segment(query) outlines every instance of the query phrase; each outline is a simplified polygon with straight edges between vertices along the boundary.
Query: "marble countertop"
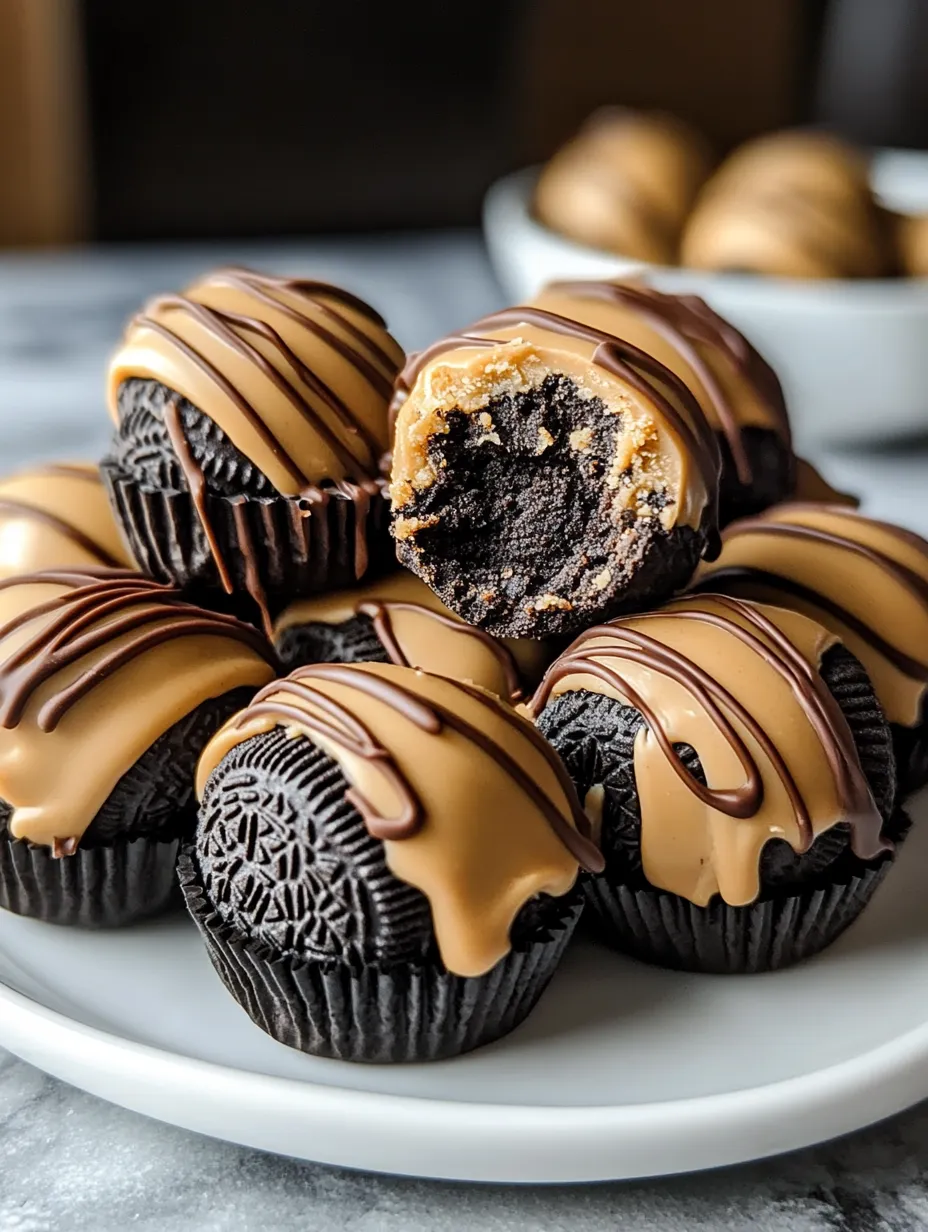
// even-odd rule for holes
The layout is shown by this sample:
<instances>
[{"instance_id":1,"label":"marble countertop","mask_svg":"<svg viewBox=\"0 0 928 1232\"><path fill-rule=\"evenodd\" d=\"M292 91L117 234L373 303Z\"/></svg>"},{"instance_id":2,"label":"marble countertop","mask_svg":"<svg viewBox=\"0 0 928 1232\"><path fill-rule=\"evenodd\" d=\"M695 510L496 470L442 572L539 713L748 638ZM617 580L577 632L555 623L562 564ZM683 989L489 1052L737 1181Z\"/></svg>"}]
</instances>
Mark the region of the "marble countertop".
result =
<instances>
[{"instance_id":1,"label":"marble countertop","mask_svg":"<svg viewBox=\"0 0 928 1232\"><path fill-rule=\"evenodd\" d=\"M254 1229L366 1232L414 1232L435 1229L512 1232L582 1228L587 1232L741 1232L902 1232L928 1228L928 1104L846 1139L782 1158L718 1172L640 1183L554 1188L446 1184L359 1174L275 1157L195 1135L132 1114L64 1085L0 1050L0 1232L123 1232L130 1228L164 1232L250 1232ZM175 287L206 266L229 259L341 281L379 306L402 342L412 349L500 303L480 242L471 233L326 243L149 247L0 257L0 464L5 471L29 459L99 455L109 432L102 397L102 366L124 318L149 293ZM928 533L928 443L854 453L831 452L817 457L834 483L864 493L869 511Z\"/></svg>"}]
</instances>

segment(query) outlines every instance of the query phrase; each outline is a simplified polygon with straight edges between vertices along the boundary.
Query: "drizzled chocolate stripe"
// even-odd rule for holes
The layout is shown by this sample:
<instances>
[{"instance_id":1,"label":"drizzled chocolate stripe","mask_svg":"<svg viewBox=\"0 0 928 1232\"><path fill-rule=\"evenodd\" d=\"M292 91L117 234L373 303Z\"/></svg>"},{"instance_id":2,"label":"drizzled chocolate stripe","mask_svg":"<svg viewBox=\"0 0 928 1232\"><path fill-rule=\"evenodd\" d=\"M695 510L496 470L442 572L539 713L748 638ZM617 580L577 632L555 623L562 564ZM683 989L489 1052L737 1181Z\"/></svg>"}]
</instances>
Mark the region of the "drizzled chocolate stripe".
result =
<instances>
[{"instance_id":1,"label":"drizzled chocolate stripe","mask_svg":"<svg viewBox=\"0 0 928 1232\"><path fill-rule=\"evenodd\" d=\"M466 332L437 342L411 359L401 374L400 385L410 389L429 362L438 355L462 346L501 345L501 339L481 339L479 332L511 328L521 324L532 325L549 332L580 339L595 344L593 363L616 376L654 404L661 415L679 437L701 473L711 506L716 504L721 461L715 436L695 398L682 381L664 365L639 348L604 331L543 309L529 306L519 306L482 318ZM667 393L669 389L685 409L683 414L674 406Z\"/></svg>"},{"instance_id":2,"label":"drizzled chocolate stripe","mask_svg":"<svg viewBox=\"0 0 928 1232\"><path fill-rule=\"evenodd\" d=\"M36 718L41 731L52 732L71 708L97 685L131 661L155 647L181 637L205 634L241 642L275 667L272 650L257 631L227 615L199 609L183 601L178 590L140 577L131 571L77 571L51 570L0 582L0 589L23 585L53 584L67 586L70 590L30 609L0 626L0 645L18 630L48 614L54 617L0 663L0 728L15 729L37 689L48 680L88 656L94 656L67 686L63 686L45 701ZM118 647L111 643L132 634Z\"/></svg>"},{"instance_id":3,"label":"drizzled chocolate stripe","mask_svg":"<svg viewBox=\"0 0 928 1232\"><path fill-rule=\"evenodd\" d=\"M396 360L374 340L326 301L333 300L356 310L381 328L386 328L386 323L372 307L350 293L326 283L307 279L291 279L262 274L242 268L228 267L209 275L209 282L242 290L318 336L353 365L382 397L389 398L397 368ZM268 293L268 287L294 292L309 300L318 311L328 317L364 347L368 355L374 360L373 365L365 354L328 330L310 315Z\"/></svg>"},{"instance_id":4,"label":"drizzled chocolate stripe","mask_svg":"<svg viewBox=\"0 0 928 1232\"><path fill-rule=\"evenodd\" d=\"M306 478L295 461L283 448L251 405L231 382L211 363L178 335L148 314L144 313L133 319L132 327L149 329L181 352L189 361L200 369L230 400L250 426L258 435L264 444L289 472L294 484L299 487L306 483ZM155 312L162 301L154 300L147 307Z\"/></svg>"},{"instance_id":5,"label":"drizzled chocolate stripe","mask_svg":"<svg viewBox=\"0 0 928 1232\"><path fill-rule=\"evenodd\" d=\"M761 585L802 600L838 620L904 674L915 680L928 683L928 663L917 660L889 642L861 617L833 598L782 573L748 565L738 565L714 570L693 589L698 593L706 593L727 582ZM776 537L823 545L843 553L849 553L877 566L928 610L928 581L912 569L877 548L838 533L796 523L776 521L772 518L756 517L733 522L723 534L723 543L746 536ZM865 523L879 528L922 553L928 562L928 542L912 532L870 519L864 519ZM801 511L807 508L812 512L832 511L847 519L857 517L842 506L805 505L799 501L776 507L783 511Z\"/></svg>"},{"instance_id":6,"label":"drizzled chocolate stripe","mask_svg":"<svg viewBox=\"0 0 928 1232\"><path fill-rule=\"evenodd\" d=\"M105 548L88 535L67 521L26 501L0 496L0 515L9 514L36 522L48 527L67 539L105 566L119 567L121 563Z\"/></svg>"},{"instance_id":7,"label":"drizzled chocolate stripe","mask_svg":"<svg viewBox=\"0 0 928 1232\"><path fill-rule=\"evenodd\" d=\"M751 734L765 754L781 782L793 808L800 839L799 851L807 850L814 837L809 811L788 766L770 736L730 691L680 651L618 621L588 629L548 671L531 703L535 715L544 708L557 684L572 675L589 675L610 686L642 715L674 773L706 805L730 817L746 819L756 815L764 799L759 766L727 716L732 714ZM712 602L742 618L750 628L727 616L697 608L650 613L632 618L635 622L662 618L695 621L717 627L737 638L785 680L822 744L852 838L852 848L861 859L872 859L889 845L880 836L882 822L860 765L848 723L821 679L781 631L753 605L730 597L711 594ZM684 687L729 745L745 772L745 783L732 789L715 789L701 783L690 774L673 747L672 737L648 702L607 662L611 660L638 663ZM614 645L586 646L596 638L610 640Z\"/></svg>"},{"instance_id":8,"label":"drizzled chocolate stripe","mask_svg":"<svg viewBox=\"0 0 928 1232\"><path fill-rule=\"evenodd\" d=\"M889 574L922 604L928 606L928 581L913 570L875 548L834 532L785 521L777 521L760 516L756 518L742 519L729 525L723 534L723 543L746 534L782 537L820 543L851 553L878 566ZM882 530L915 548L928 558L928 542L912 532L870 519L861 519L867 523ZM845 507L792 502L775 507L778 513L805 510L822 513L831 511L845 518L860 517Z\"/></svg>"},{"instance_id":9,"label":"drizzled chocolate stripe","mask_svg":"<svg viewBox=\"0 0 928 1232\"><path fill-rule=\"evenodd\" d=\"M715 313L699 297L667 295L649 287L590 280L586 281L561 281L549 284L547 290L573 297L602 300L620 307L628 306L644 317L695 371L707 392L729 446L740 483L752 483L753 471L744 444L737 408L728 396L696 344L702 344L720 351L753 387L766 405L779 435L789 444L791 433L781 386L773 371L741 334Z\"/></svg>"},{"instance_id":10,"label":"drizzled chocolate stripe","mask_svg":"<svg viewBox=\"0 0 928 1232\"><path fill-rule=\"evenodd\" d=\"M395 634L391 617L395 611L413 612L420 616L434 621L455 634L472 638L482 645L495 657L504 676L509 699L514 703L522 699L521 683L515 660L508 647L496 638L480 629L416 603L407 601L375 599L360 602L355 609L357 614L368 616L372 621L375 633L383 646L391 662L402 667L419 667L408 660Z\"/></svg>"},{"instance_id":11,"label":"drizzled chocolate stripe","mask_svg":"<svg viewBox=\"0 0 928 1232\"><path fill-rule=\"evenodd\" d=\"M535 730L506 711L505 704L470 686L455 684L518 729L543 755L562 785L576 822L583 827L582 831L571 826L548 796L496 742L447 707L417 695L394 682L352 666L317 664L299 668L290 676L264 688L234 722L241 729L252 716L263 715L303 727L375 764L386 774L402 804L399 817L385 817L353 787L348 798L358 810L373 838L400 840L411 837L424 822L423 806L389 750L377 742L364 724L348 708L312 686L313 679L343 685L381 702L423 731L436 736L446 726L470 741L495 761L509 774L574 858L585 868L595 872L603 867L601 854L585 835L587 823L572 786L555 754ZM281 699L279 695L301 698L337 721L334 725Z\"/></svg>"},{"instance_id":12,"label":"drizzled chocolate stripe","mask_svg":"<svg viewBox=\"0 0 928 1232\"><path fill-rule=\"evenodd\" d=\"M301 393L243 334L254 334L272 345L284 361L307 387L320 386L325 401L335 412L342 423L358 436L362 435L355 420L345 404L315 377L275 329L263 322L245 315L208 307L182 295L161 296L152 304L155 310L172 310L185 313L226 344L238 355L259 370L293 408L299 417L305 420L349 469L363 464L349 444L345 443ZM266 441L274 440L275 453L284 455L295 473L300 475L300 486L306 486L308 481L291 455L285 454L282 446L266 427ZM257 410L249 404L249 423L263 422ZM372 458L377 458L376 442L368 451ZM206 370L211 367L203 356L201 366Z\"/></svg>"}]
</instances>

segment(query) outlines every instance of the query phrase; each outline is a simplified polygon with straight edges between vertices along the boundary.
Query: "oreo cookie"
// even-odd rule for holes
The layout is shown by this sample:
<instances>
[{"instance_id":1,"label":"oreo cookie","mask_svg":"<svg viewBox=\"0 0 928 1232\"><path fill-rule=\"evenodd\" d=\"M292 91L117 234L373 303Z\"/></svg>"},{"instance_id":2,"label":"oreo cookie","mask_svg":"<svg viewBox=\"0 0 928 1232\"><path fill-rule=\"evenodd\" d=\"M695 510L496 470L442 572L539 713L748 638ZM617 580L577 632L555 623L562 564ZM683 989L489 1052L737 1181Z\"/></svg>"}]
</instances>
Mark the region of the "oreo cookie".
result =
<instances>
[{"instance_id":1,"label":"oreo cookie","mask_svg":"<svg viewBox=\"0 0 928 1232\"><path fill-rule=\"evenodd\" d=\"M673 604L663 611L594 629L554 663L535 700L538 727L557 749L595 821L606 863L604 873L587 880L586 889L603 934L616 948L661 965L722 973L767 970L801 960L825 946L860 913L884 875L902 828L897 823L895 767L891 736L867 673L856 658L805 616L707 594Z\"/></svg>"},{"instance_id":2,"label":"oreo cookie","mask_svg":"<svg viewBox=\"0 0 928 1232\"><path fill-rule=\"evenodd\" d=\"M125 571L58 570L0 583L0 907L49 922L90 927L119 927L166 909L175 893L175 862L180 843L192 834L196 813L192 779L199 753L219 726L275 674L273 650L250 625L183 603L177 591Z\"/></svg>"},{"instance_id":3,"label":"oreo cookie","mask_svg":"<svg viewBox=\"0 0 928 1232\"><path fill-rule=\"evenodd\" d=\"M270 630L271 617L288 598L350 584L386 568L391 559L385 486L378 467L388 447L387 408L402 352L373 308L342 289L312 280L279 278L239 269L218 269L200 279L183 294L158 297L130 322L110 367L109 400L117 431L100 471L137 563L149 576L203 593L226 593Z\"/></svg>"},{"instance_id":4,"label":"oreo cookie","mask_svg":"<svg viewBox=\"0 0 928 1232\"><path fill-rule=\"evenodd\" d=\"M586 826L572 787L552 751L525 720L485 690L389 664L308 666L269 686L207 746L198 772L201 807L197 836L182 858L180 884L223 983L261 1028L292 1048L341 1059L371 1062L430 1060L465 1052L509 1032L530 1012L552 975L580 916L580 899L574 888L579 862L598 868L600 855L582 832Z\"/></svg>"}]
</instances>

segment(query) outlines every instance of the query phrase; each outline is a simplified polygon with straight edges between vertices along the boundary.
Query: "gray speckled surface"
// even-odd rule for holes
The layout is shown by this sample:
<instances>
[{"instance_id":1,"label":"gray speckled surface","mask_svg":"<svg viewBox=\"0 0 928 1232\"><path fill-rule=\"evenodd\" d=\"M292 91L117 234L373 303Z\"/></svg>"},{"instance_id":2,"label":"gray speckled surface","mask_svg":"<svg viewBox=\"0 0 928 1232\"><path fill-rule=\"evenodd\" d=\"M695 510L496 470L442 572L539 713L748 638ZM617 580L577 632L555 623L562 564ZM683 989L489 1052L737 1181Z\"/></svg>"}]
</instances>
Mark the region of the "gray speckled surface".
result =
<instances>
[{"instance_id":1,"label":"gray speckled surface","mask_svg":"<svg viewBox=\"0 0 928 1232\"><path fill-rule=\"evenodd\" d=\"M710 1174L639 1183L551 1189L453 1185L356 1174L269 1156L196 1136L124 1111L52 1080L0 1050L0 1232L121 1232L132 1227L166 1232L312 1229L352 1232L415 1232L424 1228L516 1232L522 1228L694 1232L750 1229L792 1232L901 1232L928 1227L928 1104L853 1137L785 1158ZM383 308L401 341L415 347L499 304L479 242L467 234L291 246L179 247L0 258L0 466L4 471L30 457L92 456L101 451L108 431L101 393L103 364L124 316L148 293L175 286L206 265L231 258L280 269L303 269L344 282ZM872 512L928 529L928 509L923 509L928 453L911 451L828 458L833 481L866 491Z\"/></svg>"}]
</instances>

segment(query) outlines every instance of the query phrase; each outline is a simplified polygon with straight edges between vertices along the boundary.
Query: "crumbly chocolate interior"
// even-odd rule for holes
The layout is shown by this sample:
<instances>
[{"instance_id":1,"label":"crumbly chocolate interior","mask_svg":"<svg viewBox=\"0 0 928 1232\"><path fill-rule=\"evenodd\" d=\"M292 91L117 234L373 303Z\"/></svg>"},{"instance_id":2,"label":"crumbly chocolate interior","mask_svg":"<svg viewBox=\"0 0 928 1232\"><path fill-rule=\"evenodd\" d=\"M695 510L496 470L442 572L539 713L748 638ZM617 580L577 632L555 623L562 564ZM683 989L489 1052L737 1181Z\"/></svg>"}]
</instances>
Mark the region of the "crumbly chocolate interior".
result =
<instances>
[{"instance_id":1,"label":"crumbly chocolate interior","mask_svg":"<svg viewBox=\"0 0 928 1232\"><path fill-rule=\"evenodd\" d=\"M796 458L790 446L778 433L762 427L748 426L741 429L741 442L749 463L752 477L751 484L745 485L740 482L729 444L723 432L717 435L722 462L719 498L719 522L722 527L739 518L754 515L792 496L796 483Z\"/></svg>"},{"instance_id":2,"label":"crumbly chocolate interior","mask_svg":"<svg viewBox=\"0 0 928 1232\"><path fill-rule=\"evenodd\" d=\"M191 836L196 822L196 802L194 792L194 776L196 764L203 747L226 719L247 705L255 691L250 688L237 688L220 697L206 700L164 732L119 780L83 835L80 848L108 846L119 840L146 837L167 841ZM9 837L8 824L13 810L9 803L0 799L0 837Z\"/></svg>"},{"instance_id":3,"label":"crumbly chocolate interior","mask_svg":"<svg viewBox=\"0 0 928 1232\"><path fill-rule=\"evenodd\" d=\"M606 615L659 603L689 580L705 543L705 534L682 526L666 531L657 514L675 495L654 487L641 497L647 509L613 514L615 491L608 485L622 423L598 398L585 397L569 377L551 374L533 389L496 397L480 412L450 411L445 417L446 430L430 437L427 456L436 478L403 505L396 529L398 558L427 582L445 603L469 622L497 635L542 637L570 633Z\"/></svg>"},{"instance_id":4,"label":"crumbly chocolate interior","mask_svg":"<svg viewBox=\"0 0 928 1232\"><path fill-rule=\"evenodd\" d=\"M123 382L118 393L119 423L113 436L108 460L142 487L151 490L186 491L187 484L164 423L163 413L166 406L176 400L185 436L194 458L202 470L208 488L218 495L268 497L275 496L275 490L264 474L234 446L222 429L190 402L157 381L134 378Z\"/></svg>"},{"instance_id":5,"label":"crumbly chocolate interior","mask_svg":"<svg viewBox=\"0 0 928 1232\"><path fill-rule=\"evenodd\" d=\"M644 720L639 711L602 694L574 691L557 696L538 718L538 727L559 752L583 799L593 784L603 784L602 847L607 860L605 877L631 884L645 884L641 863L640 846L641 815L634 770L634 742ZM822 661L822 677L847 718L863 768L883 820L889 821L895 797L895 764L889 730L863 666L845 647L837 646L827 652ZM791 889L820 874L848 848L849 830L843 823L821 834L806 853L798 856L785 840L770 840L764 847L760 870L762 890ZM703 784L706 780L697 752L687 744L674 746L688 771Z\"/></svg>"},{"instance_id":6,"label":"crumbly chocolate interior","mask_svg":"<svg viewBox=\"0 0 928 1232\"><path fill-rule=\"evenodd\" d=\"M303 959L379 965L382 969L407 962L439 961L428 901L420 891L394 877L386 865L383 842L371 837L360 814L346 798L348 784L338 763L303 736L293 738L277 728L235 746L208 780L201 807L196 842L196 859L206 896L222 919L250 940L265 944L278 953ZM548 925L561 921L573 908L573 895L558 900L542 895L526 904L513 924L511 936L514 949L530 945Z\"/></svg>"},{"instance_id":7,"label":"crumbly chocolate interior","mask_svg":"<svg viewBox=\"0 0 928 1232\"><path fill-rule=\"evenodd\" d=\"M286 673L300 666L314 663L335 663L390 662L389 656L374 628L373 620L364 614L360 614L340 623L311 622L301 625L293 625L282 630L275 640L275 648Z\"/></svg>"}]
</instances>

